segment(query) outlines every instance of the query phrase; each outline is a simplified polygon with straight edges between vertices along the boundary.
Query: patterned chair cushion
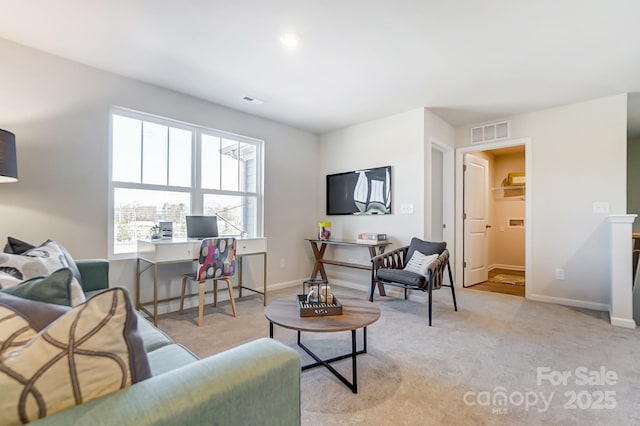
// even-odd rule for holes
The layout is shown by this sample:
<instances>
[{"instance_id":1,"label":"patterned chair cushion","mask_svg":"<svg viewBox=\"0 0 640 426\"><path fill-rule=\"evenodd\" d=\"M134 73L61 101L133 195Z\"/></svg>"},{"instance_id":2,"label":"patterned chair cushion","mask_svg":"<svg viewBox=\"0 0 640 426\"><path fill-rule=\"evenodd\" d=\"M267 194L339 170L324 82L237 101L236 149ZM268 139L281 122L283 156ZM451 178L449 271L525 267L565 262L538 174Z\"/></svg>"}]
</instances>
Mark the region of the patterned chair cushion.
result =
<instances>
[{"instance_id":1,"label":"patterned chair cushion","mask_svg":"<svg viewBox=\"0 0 640 426\"><path fill-rule=\"evenodd\" d=\"M21 281L40 276L47 276L61 268L68 268L69 264L62 248L55 241L49 240L42 245L28 250L21 254L0 253L0 288L12 287L19 284ZM72 298L72 307L85 301L85 297L81 286L75 276L71 280Z\"/></svg>"},{"instance_id":2,"label":"patterned chair cushion","mask_svg":"<svg viewBox=\"0 0 640 426\"><path fill-rule=\"evenodd\" d=\"M202 241L200 252L197 276L198 281L215 278L228 277L235 274L236 266L236 242L235 238L220 238L216 239L206 239Z\"/></svg>"},{"instance_id":3,"label":"patterned chair cushion","mask_svg":"<svg viewBox=\"0 0 640 426\"><path fill-rule=\"evenodd\" d=\"M0 320L3 324L0 344L0 348L7 348L0 355L0 387L2 394L0 401L0 425L16 425L29 422L116 391L150 377L149 363L137 330L137 319L125 288L112 288L96 295L86 302L60 314L62 307L17 298L10 295L0 294ZM8 340L20 330L28 330L21 337ZM42 324L52 318L53 322L42 328ZM35 311L45 312L35 316ZM27 339L30 332L34 336Z\"/></svg>"}]
</instances>

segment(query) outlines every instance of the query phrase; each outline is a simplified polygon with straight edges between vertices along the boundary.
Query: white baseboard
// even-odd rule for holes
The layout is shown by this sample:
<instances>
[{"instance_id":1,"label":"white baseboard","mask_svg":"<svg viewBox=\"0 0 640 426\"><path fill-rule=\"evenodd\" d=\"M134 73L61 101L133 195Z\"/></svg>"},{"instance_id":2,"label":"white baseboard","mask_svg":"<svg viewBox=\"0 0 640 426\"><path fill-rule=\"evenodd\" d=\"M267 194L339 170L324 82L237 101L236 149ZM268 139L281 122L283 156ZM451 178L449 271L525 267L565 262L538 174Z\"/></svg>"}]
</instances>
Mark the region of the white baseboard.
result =
<instances>
[{"instance_id":1,"label":"white baseboard","mask_svg":"<svg viewBox=\"0 0 640 426\"><path fill-rule=\"evenodd\" d=\"M636 328L636 324L634 320L622 318L610 317L610 321L612 325L627 328Z\"/></svg>"},{"instance_id":2,"label":"white baseboard","mask_svg":"<svg viewBox=\"0 0 640 426\"><path fill-rule=\"evenodd\" d=\"M296 286L300 286L301 289L302 287L302 282L307 278L303 278L303 279L294 280L290 281L282 282L274 284L268 285L267 290L278 290L282 289Z\"/></svg>"},{"instance_id":3,"label":"white baseboard","mask_svg":"<svg viewBox=\"0 0 640 426\"><path fill-rule=\"evenodd\" d=\"M331 279L330 281L330 285L333 284L343 287L367 292L367 294L369 293L370 289L370 285L369 283L365 285L337 279Z\"/></svg>"},{"instance_id":4,"label":"white baseboard","mask_svg":"<svg viewBox=\"0 0 640 426\"><path fill-rule=\"evenodd\" d=\"M346 281L332 279L330 283L343 287L363 291L365 291L368 298L370 290L370 284L364 285ZM398 287L386 286L385 288L385 292L388 297L392 297L402 299L404 298L404 290ZM421 303L427 301L426 293L419 291L415 291L409 290L408 295L408 300L409 300ZM380 295L376 292L374 295L374 300Z\"/></svg>"},{"instance_id":5,"label":"white baseboard","mask_svg":"<svg viewBox=\"0 0 640 426\"><path fill-rule=\"evenodd\" d=\"M500 264L493 264L488 267L488 271L490 271L494 269L505 269L509 270L525 272L525 267L523 266L514 265Z\"/></svg>"},{"instance_id":6,"label":"white baseboard","mask_svg":"<svg viewBox=\"0 0 640 426\"><path fill-rule=\"evenodd\" d=\"M609 307L607 304L592 302L581 300L556 297L548 296L537 294L531 294L527 296L528 301L529 300L556 304L574 307L594 310L603 311L609 311Z\"/></svg>"}]
</instances>

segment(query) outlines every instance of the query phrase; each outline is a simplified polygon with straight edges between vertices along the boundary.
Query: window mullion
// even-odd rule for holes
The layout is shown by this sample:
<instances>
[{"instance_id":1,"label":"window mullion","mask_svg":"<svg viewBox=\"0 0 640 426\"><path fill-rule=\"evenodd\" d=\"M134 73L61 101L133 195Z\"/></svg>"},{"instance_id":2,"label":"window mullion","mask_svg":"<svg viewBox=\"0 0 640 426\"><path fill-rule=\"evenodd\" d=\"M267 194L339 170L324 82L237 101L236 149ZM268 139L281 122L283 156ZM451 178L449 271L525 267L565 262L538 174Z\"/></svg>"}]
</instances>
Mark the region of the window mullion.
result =
<instances>
[{"instance_id":1,"label":"window mullion","mask_svg":"<svg viewBox=\"0 0 640 426\"><path fill-rule=\"evenodd\" d=\"M167 142L167 150L166 171L166 183L168 187L170 183L170 142L171 144L170 135L170 126L167 126L167 136L166 134Z\"/></svg>"},{"instance_id":2,"label":"window mullion","mask_svg":"<svg viewBox=\"0 0 640 426\"><path fill-rule=\"evenodd\" d=\"M193 153L192 165L193 169L193 185L191 206L193 214L202 214L203 210L203 205L202 196L203 192L202 187L202 174L203 170L202 161L202 133L199 129L194 129L194 138L193 142L196 149L192 149Z\"/></svg>"},{"instance_id":3,"label":"window mullion","mask_svg":"<svg viewBox=\"0 0 640 426\"><path fill-rule=\"evenodd\" d=\"M240 141L236 141L236 153L237 151L236 157L236 161L237 167L236 165L237 170L236 183L237 190L240 191L241 185L241 164L240 159L241 155L240 148Z\"/></svg>"},{"instance_id":4,"label":"window mullion","mask_svg":"<svg viewBox=\"0 0 640 426\"><path fill-rule=\"evenodd\" d=\"M144 140L144 120L140 120L141 122L140 131L140 163L141 161L140 168L140 176L139 183L144 183L143 179L144 173L144 150L145 152L144 145L145 141Z\"/></svg>"}]
</instances>

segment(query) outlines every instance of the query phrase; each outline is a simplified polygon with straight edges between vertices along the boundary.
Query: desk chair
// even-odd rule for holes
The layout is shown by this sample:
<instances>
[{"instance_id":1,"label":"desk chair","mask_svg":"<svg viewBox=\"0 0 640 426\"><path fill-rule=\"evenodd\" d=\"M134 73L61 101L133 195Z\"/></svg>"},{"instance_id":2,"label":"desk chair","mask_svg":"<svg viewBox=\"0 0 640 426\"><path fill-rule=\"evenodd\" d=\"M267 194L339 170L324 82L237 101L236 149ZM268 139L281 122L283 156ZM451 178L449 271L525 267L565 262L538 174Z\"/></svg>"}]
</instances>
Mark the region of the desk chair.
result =
<instances>
[{"instance_id":1,"label":"desk chair","mask_svg":"<svg viewBox=\"0 0 640 426\"><path fill-rule=\"evenodd\" d=\"M207 280L213 280L213 306L217 307L217 286L218 280L224 280L227 284L232 309L234 318L236 315L236 310L232 283L230 278L235 274L236 268L236 242L235 238L211 238L202 240L198 261L198 265L195 273L185 274L182 281L182 290L181 292L179 314L183 314L183 306L187 280L199 282L199 296L198 327L202 326L203 319L205 288L205 284Z\"/></svg>"}]
</instances>

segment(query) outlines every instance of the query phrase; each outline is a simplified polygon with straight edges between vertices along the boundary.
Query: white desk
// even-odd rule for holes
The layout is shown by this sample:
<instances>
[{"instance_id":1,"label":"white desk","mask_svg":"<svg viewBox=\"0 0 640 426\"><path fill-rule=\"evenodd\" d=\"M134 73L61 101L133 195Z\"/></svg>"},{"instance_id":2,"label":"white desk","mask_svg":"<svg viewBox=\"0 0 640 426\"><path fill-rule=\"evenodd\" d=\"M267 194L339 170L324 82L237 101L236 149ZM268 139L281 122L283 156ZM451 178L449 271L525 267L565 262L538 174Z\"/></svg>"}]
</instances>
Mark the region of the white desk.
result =
<instances>
[{"instance_id":1,"label":"white desk","mask_svg":"<svg viewBox=\"0 0 640 426\"><path fill-rule=\"evenodd\" d=\"M147 239L139 239L137 243L137 257L136 308L153 318L154 325L157 325L158 311L158 303L179 299L179 296L158 300L158 266L164 264L171 264L192 262L198 258L201 244L201 240L181 238L155 240ZM239 297L242 297L242 288L246 289L263 295L264 305L267 305L267 238L257 238L235 237L237 241L236 252L238 258L238 277ZM242 256L262 255L264 264L263 273L263 292L242 285ZM141 302L140 297L141 276L146 270L153 268L153 301ZM153 305L153 313L146 309L146 305ZM147 268L141 269L141 262L147 264Z\"/></svg>"}]
</instances>

